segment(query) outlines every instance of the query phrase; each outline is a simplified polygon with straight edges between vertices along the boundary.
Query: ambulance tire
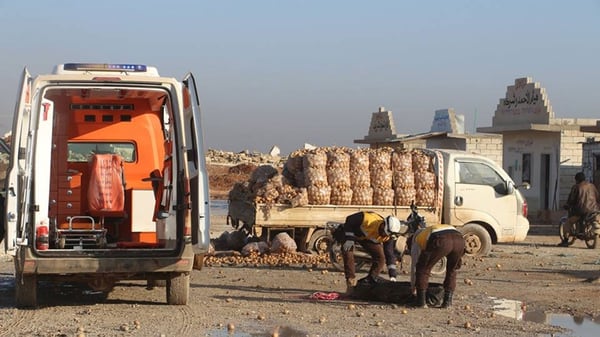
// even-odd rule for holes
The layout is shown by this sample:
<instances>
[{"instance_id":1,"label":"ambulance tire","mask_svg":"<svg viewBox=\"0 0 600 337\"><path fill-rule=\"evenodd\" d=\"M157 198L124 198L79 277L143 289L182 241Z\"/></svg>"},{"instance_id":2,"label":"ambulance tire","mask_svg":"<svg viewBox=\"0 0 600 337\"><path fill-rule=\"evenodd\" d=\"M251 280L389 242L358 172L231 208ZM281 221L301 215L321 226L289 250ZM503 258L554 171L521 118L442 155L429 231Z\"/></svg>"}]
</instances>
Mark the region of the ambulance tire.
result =
<instances>
[{"instance_id":1,"label":"ambulance tire","mask_svg":"<svg viewBox=\"0 0 600 337\"><path fill-rule=\"evenodd\" d=\"M465 248L465 255L472 256L485 256L489 254L491 250L492 246L492 241L490 235L484 227L478 224L474 223L470 223L458 228L461 233L462 233L465 240L466 247Z\"/></svg>"},{"instance_id":2,"label":"ambulance tire","mask_svg":"<svg viewBox=\"0 0 600 337\"><path fill-rule=\"evenodd\" d=\"M15 282L15 303L16 307L21 308L32 308L37 306L37 275L21 275L16 275Z\"/></svg>"},{"instance_id":3,"label":"ambulance tire","mask_svg":"<svg viewBox=\"0 0 600 337\"><path fill-rule=\"evenodd\" d=\"M187 305L188 300L189 296L190 282L190 273L177 273L179 274L174 274L171 278L167 279L166 290L167 300L167 304L172 305Z\"/></svg>"}]
</instances>

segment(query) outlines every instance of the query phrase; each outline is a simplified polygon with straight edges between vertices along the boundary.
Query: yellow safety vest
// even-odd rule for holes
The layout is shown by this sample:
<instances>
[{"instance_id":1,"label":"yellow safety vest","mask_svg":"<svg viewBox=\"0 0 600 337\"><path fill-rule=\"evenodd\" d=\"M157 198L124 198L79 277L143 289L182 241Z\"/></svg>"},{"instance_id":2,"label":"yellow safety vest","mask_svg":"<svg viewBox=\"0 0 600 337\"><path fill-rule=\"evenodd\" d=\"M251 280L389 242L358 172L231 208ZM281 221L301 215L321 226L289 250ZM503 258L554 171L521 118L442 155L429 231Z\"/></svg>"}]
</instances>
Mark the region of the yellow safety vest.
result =
<instances>
[{"instance_id":1,"label":"yellow safety vest","mask_svg":"<svg viewBox=\"0 0 600 337\"><path fill-rule=\"evenodd\" d=\"M429 237L434 233L449 230L455 230L454 226L442 224L436 224L427 227L415 235L415 241L423 251L426 248Z\"/></svg>"},{"instance_id":2,"label":"yellow safety vest","mask_svg":"<svg viewBox=\"0 0 600 337\"><path fill-rule=\"evenodd\" d=\"M388 236L384 236L380 235L379 230L380 226L384 221L383 217L376 213L372 212L363 212L363 220L361 226L360 225L361 230L365 235L362 237L358 237L358 239L363 240L370 240L374 242L381 243L388 241L391 238Z\"/></svg>"}]
</instances>

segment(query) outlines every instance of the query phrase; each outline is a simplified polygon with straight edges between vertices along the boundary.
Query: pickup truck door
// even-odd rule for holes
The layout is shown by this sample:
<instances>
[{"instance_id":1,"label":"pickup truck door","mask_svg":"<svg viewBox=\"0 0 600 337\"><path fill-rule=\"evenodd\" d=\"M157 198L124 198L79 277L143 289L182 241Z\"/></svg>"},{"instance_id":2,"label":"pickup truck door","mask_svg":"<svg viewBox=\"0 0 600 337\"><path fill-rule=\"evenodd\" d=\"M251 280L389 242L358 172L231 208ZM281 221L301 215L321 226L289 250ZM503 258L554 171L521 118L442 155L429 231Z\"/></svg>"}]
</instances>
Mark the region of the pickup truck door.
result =
<instances>
[{"instance_id":1,"label":"pickup truck door","mask_svg":"<svg viewBox=\"0 0 600 337\"><path fill-rule=\"evenodd\" d=\"M517 202L514 193L508 193L505 188L505 180L490 166L483 162L457 159L454 164L455 184L455 193L453 197L454 218L460 223L467 223L477 221L484 222L495 228L499 236L514 236L517 216Z\"/></svg>"},{"instance_id":2,"label":"pickup truck door","mask_svg":"<svg viewBox=\"0 0 600 337\"><path fill-rule=\"evenodd\" d=\"M188 169L190 173L190 186L193 206L192 207L192 241L195 251L198 253L206 252L210 243L210 235L209 231L210 215L208 174L207 174L203 132L201 114L195 79L191 73L188 73L182 81L183 85L185 126L187 150Z\"/></svg>"},{"instance_id":3,"label":"pickup truck door","mask_svg":"<svg viewBox=\"0 0 600 337\"><path fill-rule=\"evenodd\" d=\"M11 140L11 152L4 192L4 209L2 222L5 228L5 249L8 254L14 255L18 245L27 245L27 234L25 228L26 219L29 215L27 211L29 204L28 198L31 189L32 157L32 152L33 135L30 128L31 118L31 99L33 94L31 91L32 79L26 67L22 73L20 89L14 113Z\"/></svg>"}]
</instances>

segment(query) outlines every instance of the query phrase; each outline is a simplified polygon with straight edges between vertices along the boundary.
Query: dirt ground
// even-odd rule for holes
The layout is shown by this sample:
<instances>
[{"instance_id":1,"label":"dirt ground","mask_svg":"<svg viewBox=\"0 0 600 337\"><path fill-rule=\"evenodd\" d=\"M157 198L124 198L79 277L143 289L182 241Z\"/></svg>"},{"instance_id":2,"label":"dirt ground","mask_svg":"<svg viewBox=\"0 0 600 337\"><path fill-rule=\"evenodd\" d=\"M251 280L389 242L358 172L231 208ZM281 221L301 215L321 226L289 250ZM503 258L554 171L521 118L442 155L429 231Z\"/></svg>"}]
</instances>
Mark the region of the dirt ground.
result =
<instances>
[{"instance_id":1,"label":"dirt ground","mask_svg":"<svg viewBox=\"0 0 600 337\"><path fill-rule=\"evenodd\" d=\"M273 266L259 265L220 265L194 270L191 276L190 303L185 306L167 306L164 288L158 287L147 291L145 282L123 281L105 298L82 287L71 285L40 284L38 309L32 310L19 310L14 307L14 283L12 263L9 257L0 255L0 336L295 336L548 336L560 334L561 328L548 324L548 314L568 313L578 320L600 321L600 250L587 249L581 240L568 248L557 247L556 229L552 225L534 224L525 243L495 245L490 255L483 258L466 257L461 268L453 307L449 309L417 309L398 304L340 299L328 301L308 298L315 292L344 292L344 275L325 262L313 265L299 264ZM216 215L211 219L212 233L215 237L227 229L224 216ZM227 182L212 191L214 197L222 199ZM498 304L501 299L519 301L504 303L510 310L501 311ZM409 281L408 266L404 266L401 281ZM430 282L442 282L441 277L433 277ZM212 177L218 174L211 168Z\"/></svg>"}]
</instances>

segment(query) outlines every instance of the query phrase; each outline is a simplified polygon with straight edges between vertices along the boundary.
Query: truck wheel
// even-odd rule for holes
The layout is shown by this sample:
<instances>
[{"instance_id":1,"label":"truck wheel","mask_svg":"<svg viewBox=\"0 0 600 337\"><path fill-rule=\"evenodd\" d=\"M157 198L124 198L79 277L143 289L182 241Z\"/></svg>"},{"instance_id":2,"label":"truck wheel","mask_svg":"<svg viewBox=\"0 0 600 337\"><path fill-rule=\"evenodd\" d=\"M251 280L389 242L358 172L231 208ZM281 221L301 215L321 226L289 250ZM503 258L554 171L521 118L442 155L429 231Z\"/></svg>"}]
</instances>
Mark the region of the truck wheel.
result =
<instances>
[{"instance_id":1,"label":"truck wheel","mask_svg":"<svg viewBox=\"0 0 600 337\"><path fill-rule=\"evenodd\" d=\"M319 229L312 234L308 244L308 249L319 254L327 253L328 249L333 243L333 238L328 230L323 229Z\"/></svg>"},{"instance_id":2,"label":"truck wheel","mask_svg":"<svg viewBox=\"0 0 600 337\"><path fill-rule=\"evenodd\" d=\"M15 300L17 308L36 307L37 305L37 275L27 275L17 274L15 280Z\"/></svg>"},{"instance_id":3,"label":"truck wheel","mask_svg":"<svg viewBox=\"0 0 600 337\"><path fill-rule=\"evenodd\" d=\"M190 279L190 273L179 273L181 274L176 274L167 280L166 286L167 304L174 305L186 305L189 297Z\"/></svg>"},{"instance_id":4,"label":"truck wheel","mask_svg":"<svg viewBox=\"0 0 600 337\"><path fill-rule=\"evenodd\" d=\"M329 253L330 261L335 268L340 271L344 271L344 267L342 255L341 250L341 244L338 242L334 242L329 248Z\"/></svg>"},{"instance_id":5,"label":"truck wheel","mask_svg":"<svg viewBox=\"0 0 600 337\"><path fill-rule=\"evenodd\" d=\"M333 241L329 248L329 253L330 261L335 268L340 271L344 271L344 263L342 255L342 244L336 241ZM368 253L362 252L355 252L355 259L356 271L359 271L365 267L370 266L370 262L364 261Z\"/></svg>"},{"instance_id":6,"label":"truck wheel","mask_svg":"<svg viewBox=\"0 0 600 337\"><path fill-rule=\"evenodd\" d=\"M462 233L465 240L466 248L466 255L473 256L483 256L487 255L491 251L492 245L491 237L490 236L486 229L477 224L471 223L458 228L461 233Z\"/></svg>"}]
</instances>

